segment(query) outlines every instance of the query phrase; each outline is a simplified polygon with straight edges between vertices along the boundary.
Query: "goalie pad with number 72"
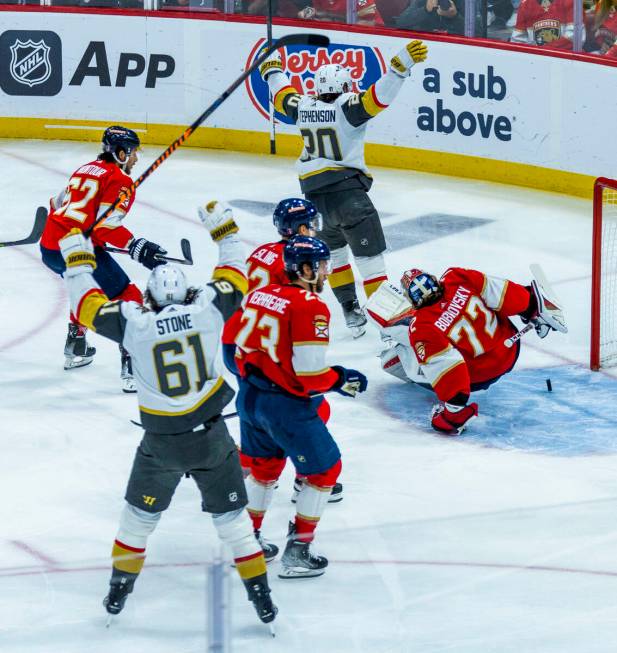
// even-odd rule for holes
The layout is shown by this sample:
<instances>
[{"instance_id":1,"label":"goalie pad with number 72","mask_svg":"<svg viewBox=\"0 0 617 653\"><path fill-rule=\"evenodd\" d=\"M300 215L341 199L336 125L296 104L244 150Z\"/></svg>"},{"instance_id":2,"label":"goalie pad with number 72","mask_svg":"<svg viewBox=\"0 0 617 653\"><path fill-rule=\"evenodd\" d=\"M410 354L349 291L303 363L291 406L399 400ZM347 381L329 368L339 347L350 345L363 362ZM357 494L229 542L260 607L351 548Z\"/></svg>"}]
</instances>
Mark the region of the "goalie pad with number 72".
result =
<instances>
[{"instance_id":1,"label":"goalie pad with number 72","mask_svg":"<svg viewBox=\"0 0 617 653\"><path fill-rule=\"evenodd\" d=\"M538 309L538 320L542 322L552 329L564 333L568 332L561 304L546 277L540 265L535 263L530 265L530 270L534 278L531 283L532 289L536 298Z\"/></svg>"}]
</instances>

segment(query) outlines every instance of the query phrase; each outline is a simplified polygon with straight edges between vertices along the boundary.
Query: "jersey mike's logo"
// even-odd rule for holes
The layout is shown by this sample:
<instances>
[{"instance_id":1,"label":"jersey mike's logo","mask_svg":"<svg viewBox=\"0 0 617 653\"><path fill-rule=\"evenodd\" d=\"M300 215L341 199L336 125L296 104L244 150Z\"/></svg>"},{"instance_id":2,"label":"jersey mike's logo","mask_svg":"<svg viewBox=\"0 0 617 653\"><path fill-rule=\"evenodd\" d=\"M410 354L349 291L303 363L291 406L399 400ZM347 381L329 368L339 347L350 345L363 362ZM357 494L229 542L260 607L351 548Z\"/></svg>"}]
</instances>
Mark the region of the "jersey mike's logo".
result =
<instances>
[{"instance_id":1,"label":"jersey mike's logo","mask_svg":"<svg viewBox=\"0 0 617 653\"><path fill-rule=\"evenodd\" d=\"M61 42L59 36L54 32L46 31L10 30L3 32L0 36L0 88L9 95L21 95L48 96L55 95L60 91L62 84Z\"/></svg>"},{"instance_id":2,"label":"jersey mike's logo","mask_svg":"<svg viewBox=\"0 0 617 653\"><path fill-rule=\"evenodd\" d=\"M31 87L44 82L51 76L51 66L49 58L49 54L50 48L42 38L38 43L30 39L26 42L22 42L18 38L10 47L11 52L10 73L15 80Z\"/></svg>"},{"instance_id":3,"label":"jersey mike's logo","mask_svg":"<svg viewBox=\"0 0 617 653\"><path fill-rule=\"evenodd\" d=\"M360 92L365 90L385 73L386 69L384 60L379 50L372 47L331 43L328 48L317 48L301 45L288 47L280 50L284 70L289 78L291 84L301 94L314 94L314 73L323 65L331 63L339 64L350 70L355 92ZM269 119L269 91L267 83L262 80L258 69L245 82L247 91L252 103L262 116ZM254 62L267 39L260 39L252 49L246 63L245 70ZM291 120L276 111L274 116L278 121L291 124Z\"/></svg>"}]
</instances>

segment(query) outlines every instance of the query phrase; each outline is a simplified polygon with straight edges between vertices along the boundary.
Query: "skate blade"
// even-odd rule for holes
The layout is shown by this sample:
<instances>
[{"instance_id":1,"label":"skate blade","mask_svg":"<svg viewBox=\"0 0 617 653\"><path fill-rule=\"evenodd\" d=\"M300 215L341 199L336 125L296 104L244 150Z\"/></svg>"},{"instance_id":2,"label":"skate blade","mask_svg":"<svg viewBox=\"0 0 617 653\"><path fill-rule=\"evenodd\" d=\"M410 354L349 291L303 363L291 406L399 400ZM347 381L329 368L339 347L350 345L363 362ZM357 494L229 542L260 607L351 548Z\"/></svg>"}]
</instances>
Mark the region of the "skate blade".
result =
<instances>
[{"instance_id":1,"label":"skate blade","mask_svg":"<svg viewBox=\"0 0 617 653\"><path fill-rule=\"evenodd\" d=\"M343 500L343 498L342 494L340 494L333 496L331 495L327 502L329 504L337 503Z\"/></svg>"},{"instance_id":2,"label":"skate blade","mask_svg":"<svg viewBox=\"0 0 617 653\"><path fill-rule=\"evenodd\" d=\"M105 625L106 628L109 628L111 625L113 621L114 617L114 615L110 614L108 614Z\"/></svg>"},{"instance_id":3,"label":"skate blade","mask_svg":"<svg viewBox=\"0 0 617 653\"><path fill-rule=\"evenodd\" d=\"M65 357L64 370L68 370L77 368L85 366L91 364L93 361L93 357L77 357L75 358Z\"/></svg>"},{"instance_id":4,"label":"skate blade","mask_svg":"<svg viewBox=\"0 0 617 653\"><path fill-rule=\"evenodd\" d=\"M274 624L275 623L271 622L267 624L271 635L273 638L276 637L276 633L275 629Z\"/></svg>"},{"instance_id":5,"label":"skate blade","mask_svg":"<svg viewBox=\"0 0 617 653\"><path fill-rule=\"evenodd\" d=\"M282 579L307 578L317 577L322 575L325 573L325 569L316 569L310 570L302 568L290 568L282 567L277 576Z\"/></svg>"},{"instance_id":6,"label":"skate blade","mask_svg":"<svg viewBox=\"0 0 617 653\"><path fill-rule=\"evenodd\" d=\"M357 339L361 337L366 333L366 329L362 326L363 327L350 327L351 334L353 339Z\"/></svg>"},{"instance_id":7,"label":"skate blade","mask_svg":"<svg viewBox=\"0 0 617 653\"><path fill-rule=\"evenodd\" d=\"M131 377L131 379L122 379L122 391L125 393L136 393L137 389L134 381Z\"/></svg>"}]
</instances>

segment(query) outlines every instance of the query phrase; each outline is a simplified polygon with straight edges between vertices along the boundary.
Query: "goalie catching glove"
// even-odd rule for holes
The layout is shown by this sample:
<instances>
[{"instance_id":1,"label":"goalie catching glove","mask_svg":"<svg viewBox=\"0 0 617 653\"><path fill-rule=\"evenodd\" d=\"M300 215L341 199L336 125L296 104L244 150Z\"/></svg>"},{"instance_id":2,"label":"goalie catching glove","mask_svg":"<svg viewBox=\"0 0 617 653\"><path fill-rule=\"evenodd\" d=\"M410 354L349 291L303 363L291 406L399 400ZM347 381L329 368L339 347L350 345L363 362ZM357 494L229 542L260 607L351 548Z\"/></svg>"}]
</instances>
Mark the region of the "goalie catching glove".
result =
<instances>
[{"instance_id":1,"label":"goalie catching glove","mask_svg":"<svg viewBox=\"0 0 617 653\"><path fill-rule=\"evenodd\" d=\"M353 398L359 393L366 391L368 383L367 377L359 371L341 366L333 366L332 369L339 374L339 380L333 385L331 389L344 396Z\"/></svg>"},{"instance_id":2,"label":"goalie catching glove","mask_svg":"<svg viewBox=\"0 0 617 653\"><path fill-rule=\"evenodd\" d=\"M201 221L209 231L213 241L218 242L224 238L239 231L239 227L235 221L231 208L226 204L213 200L204 207L198 207L198 214Z\"/></svg>"},{"instance_id":3,"label":"goalie catching glove","mask_svg":"<svg viewBox=\"0 0 617 653\"><path fill-rule=\"evenodd\" d=\"M447 403L441 404L434 407L432 414L431 424L433 429L446 435L458 435L465 429L469 422L476 418L478 414L478 406L476 402L463 406Z\"/></svg>"},{"instance_id":4,"label":"goalie catching glove","mask_svg":"<svg viewBox=\"0 0 617 653\"><path fill-rule=\"evenodd\" d=\"M390 69L395 73L401 77L408 77L411 73L411 69L415 64L423 62L427 57L428 48L421 40L413 40L408 43L400 52L391 59L390 65Z\"/></svg>"},{"instance_id":5,"label":"goalie catching glove","mask_svg":"<svg viewBox=\"0 0 617 653\"><path fill-rule=\"evenodd\" d=\"M67 269L65 275L69 277L75 276L82 273L92 273L96 267L96 261L92 242L84 236L83 232L76 228L74 228L63 238L59 242L60 250L66 264Z\"/></svg>"}]
</instances>

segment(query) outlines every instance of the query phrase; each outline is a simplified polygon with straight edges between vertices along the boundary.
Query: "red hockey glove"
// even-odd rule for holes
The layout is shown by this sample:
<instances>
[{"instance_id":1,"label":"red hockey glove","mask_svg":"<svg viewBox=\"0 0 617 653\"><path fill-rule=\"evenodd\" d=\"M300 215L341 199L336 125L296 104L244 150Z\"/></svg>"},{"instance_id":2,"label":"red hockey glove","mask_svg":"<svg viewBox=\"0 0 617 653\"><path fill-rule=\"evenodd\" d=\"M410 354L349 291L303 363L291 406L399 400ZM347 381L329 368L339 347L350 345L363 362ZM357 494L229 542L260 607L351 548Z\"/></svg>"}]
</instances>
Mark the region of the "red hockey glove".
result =
<instances>
[{"instance_id":1,"label":"red hockey glove","mask_svg":"<svg viewBox=\"0 0 617 653\"><path fill-rule=\"evenodd\" d=\"M432 414L431 424L434 430L449 435L458 435L464 430L469 422L477 417L478 413L478 406L476 402L463 406L459 406L447 403L435 407Z\"/></svg>"}]
</instances>

